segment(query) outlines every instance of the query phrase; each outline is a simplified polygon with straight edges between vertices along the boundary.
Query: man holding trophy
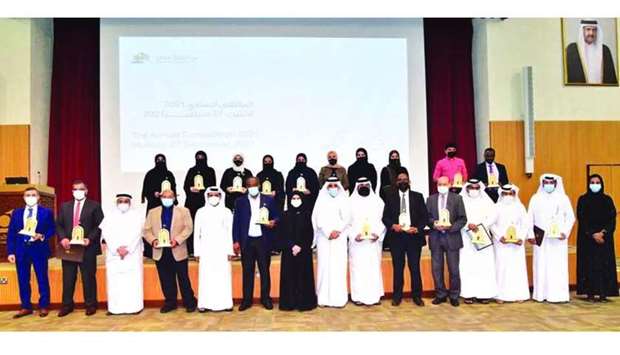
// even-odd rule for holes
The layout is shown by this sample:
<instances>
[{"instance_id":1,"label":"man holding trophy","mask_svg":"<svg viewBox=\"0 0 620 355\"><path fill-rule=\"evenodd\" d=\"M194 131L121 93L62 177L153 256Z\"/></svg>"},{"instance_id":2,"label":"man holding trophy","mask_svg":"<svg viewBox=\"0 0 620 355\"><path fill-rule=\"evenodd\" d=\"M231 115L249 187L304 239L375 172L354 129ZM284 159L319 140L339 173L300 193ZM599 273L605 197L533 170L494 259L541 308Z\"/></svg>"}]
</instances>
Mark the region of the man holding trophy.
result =
<instances>
[{"instance_id":1,"label":"man holding trophy","mask_svg":"<svg viewBox=\"0 0 620 355\"><path fill-rule=\"evenodd\" d=\"M450 181L448 177L442 175L437 181L437 193L430 196L427 201L427 207L429 218L429 226L431 230L429 237L429 243L431 254L432 271L436 294L432 303L436 305L446 302L449 296L451 305L455 307L459 306L460 285L459 256L463 243L460 231L467 223L467 217L463 201L460 195L450 192ZM450 287L448 292L444 282L444 259L447 259L450 281Z\"/></svg>"},{"instance_id":2,"label":"man holding trophy","mask_svg":"<svg viewBox=\"0 0 620 355\"><path fill-rule=\"evenodd\" d=\"M60 244L57 254L62 260L63 280L62 307L58 314L59 318L65 316L72 312L74 308L74 303L73 299L77 274L79 268L82 279L84 298L87 316L95 314L97 307L96 257L101 254L100 238L101 232L99 226L103 219L104 215L99 203L86 198L88 191L86 184L80 180L75 180L72 185L73 199L62 204L56 223L56 230Z\"/></svg>"},{"instance_id":3,"label":"man holding trophy","mask_svg":"<svg viewBox=\"0 0 620 355\"><path fill-rule=\"evenodd\" d=\"M48 259L50 252L48 241L55 233L54 217L52 211L38 204L40 196L38 190L33 187L29 187L24 192L25 207L13 210L7 234L8 261L16 264L21 303L21 310L12 318L20 318L32 314L31 291L30 281L31 277L31 267L34 267L38 285L39 295L39 316L44 317L49 314L50 294L50 289L48 277Z\"/></svg>"}]
</instances>

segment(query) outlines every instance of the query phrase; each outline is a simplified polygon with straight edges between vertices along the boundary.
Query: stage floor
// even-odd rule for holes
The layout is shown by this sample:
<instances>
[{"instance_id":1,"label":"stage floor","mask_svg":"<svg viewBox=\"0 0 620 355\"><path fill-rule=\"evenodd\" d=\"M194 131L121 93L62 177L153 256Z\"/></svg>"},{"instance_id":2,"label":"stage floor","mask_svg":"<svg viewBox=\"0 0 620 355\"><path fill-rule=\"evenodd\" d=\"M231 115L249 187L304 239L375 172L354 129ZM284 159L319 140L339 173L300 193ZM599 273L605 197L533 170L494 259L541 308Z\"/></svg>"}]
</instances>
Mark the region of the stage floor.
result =
<instances>
[{"instance_id":1,"label":"stage floor","mask_svg":"<svg viewBox=\"0 0 620 355\"><path fill-rule=\"evenodd\" d=\"M446 304L435 306L430 304L430 299L425 299L427 306L418 308L408 298L398 307L392 307L389 300L383 300L382 305L370 307L359 307L349 303L344 309L329 309L321 308L306 312L288 312L276 310L268 311L257 305L244 312L235 311L219 313L186 313L182 308L167 314L160 314L157 308L147 308L140 315L126 316L106 316L104 310L88 318L81 309L63 318L58 318L54 312L44 320L35 315L16 320L11 319L14 312L0 312L0 330L5 331L231 331L438 331L620 331L620 299L614 298L612 302L605 304L591 304L575 298L574 293L572 301L567 304L550 304L531 301L520 304L461 305L458 309Z\"/></svg>"}]
</instances>

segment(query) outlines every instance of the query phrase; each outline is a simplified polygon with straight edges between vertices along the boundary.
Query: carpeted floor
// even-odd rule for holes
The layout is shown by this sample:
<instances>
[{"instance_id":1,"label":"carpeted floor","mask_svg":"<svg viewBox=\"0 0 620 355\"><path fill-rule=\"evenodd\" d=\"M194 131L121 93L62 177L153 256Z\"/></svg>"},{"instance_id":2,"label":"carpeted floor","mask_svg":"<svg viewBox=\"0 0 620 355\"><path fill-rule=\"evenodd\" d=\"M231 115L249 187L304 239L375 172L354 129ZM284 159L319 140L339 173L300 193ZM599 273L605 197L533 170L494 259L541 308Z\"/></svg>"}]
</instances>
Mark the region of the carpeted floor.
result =
<instances>
[{"instance_id":1,"label":"carpeted floor","mask_svg":"<svg viewBox=\"0 0 620 355\"><path fill-rule=\"evenodd\" d=\"M550 304L531 301L521 304L462 305L456 309L446 303L435 307L426 299L426 307L416 307L409 299L398 307L391 306L390 300L384 300L381 305L372 307L359 307L350 303L343 309L331 309L321 308L308 312L287 312L276 310L268 311L257 305L244 312L237 311L218 313L187 313L182 308L167 314L160 314L157 308L147 308L140 315L126 316L106 316L104 309L91 317L85 317L83 310L77 310L65 318L58 318L55 311L43 319L35 315L16 320L11 319L14 312L0 312L0 331L203 331L207 330L228 331L331 331L339 330L356 331L447 331L451 330L470 331L620 331L620 298L606 304L593 304L574 298L569 304Z\"/></svg>"}]
</instances>

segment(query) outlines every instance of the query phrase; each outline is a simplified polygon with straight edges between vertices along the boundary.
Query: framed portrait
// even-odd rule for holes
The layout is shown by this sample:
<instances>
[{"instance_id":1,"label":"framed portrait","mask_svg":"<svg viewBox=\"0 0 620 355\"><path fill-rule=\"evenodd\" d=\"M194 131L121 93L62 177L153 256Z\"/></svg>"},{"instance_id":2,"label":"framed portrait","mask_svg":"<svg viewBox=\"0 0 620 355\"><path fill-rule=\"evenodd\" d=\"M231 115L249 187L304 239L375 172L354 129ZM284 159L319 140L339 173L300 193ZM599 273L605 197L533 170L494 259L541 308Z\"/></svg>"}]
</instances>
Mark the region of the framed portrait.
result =
<instances>
[{"instance_id":1,"label":"framed portrait","mask_svg":"<svg viewBox=\"0 0 620 355\"><path fill-rule=\"evenodd\" d=\"M618 31L616 18L561 18L564 80L564 85L577 86L618 86Z\"/></svg>"}]
</instances>

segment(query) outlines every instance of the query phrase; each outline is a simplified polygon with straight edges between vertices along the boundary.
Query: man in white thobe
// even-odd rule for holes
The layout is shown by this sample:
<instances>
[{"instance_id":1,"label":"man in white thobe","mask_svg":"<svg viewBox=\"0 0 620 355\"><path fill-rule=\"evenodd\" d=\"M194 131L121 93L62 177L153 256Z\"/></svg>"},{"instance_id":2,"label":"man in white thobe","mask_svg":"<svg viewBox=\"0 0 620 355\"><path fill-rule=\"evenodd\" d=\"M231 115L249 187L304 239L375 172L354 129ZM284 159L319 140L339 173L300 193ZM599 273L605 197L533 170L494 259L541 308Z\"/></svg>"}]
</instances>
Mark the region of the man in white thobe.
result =
<instances>
[{"instance_id":1,"label":"man in white thobe","mask_svg":"<svg viewBox=\"0 0 620 355\"><path fill-rule=\"evenodd\" d=\"M313 210L312 219L313 227L315 232L314 243L317 247L317 291L318 305L330 307L344 307L348 301L347 280L347 230L350 224L350 207L347 194L337 177L329 177L320 191Z\"/></svg>"},{"instance_id":2,"label":"man in white thobe","mask_svg":"<svg viewBox=\"0 0 620 355\"><path fill-rule=\"evenodd\" d=\"M536 245L534 232L530 230L529 241L533 245L533 276L534 282L533 297L536 301L558 303L570 301L569 288L568 257L568 239L575 221L575 216L569 199L564 190L562 177L552 174L542 174L538 191L533 195L530 201L528 211L534 227L544 232L541 246Z\"/></svg>"},{"instance_id":3,"label":"man in white thobe","mask_svg":"<svg viewBox=\"0 0 620 355\"><path fill-rule=\"evenodd\" d=\"M106 279L108 315L125 314L138 314L144 307L143 284L143 253L142 230L144 223L143 213L131 208L131 196L127 194L117 194L116 199L116 209L112 212L106 214L100 226L102 233L102 243L105 243L106 257Z\"/></svg>"},{"instance_id":4,"label":"man in white thobe","mask_svg":"<svg viewBox=\"0 0 620 355\"><path fill-rule=\"evenodd\" d=\"M489 222L491 232L494 238L495 262L496 277L498 289L496 299L497 303L510 302L521 302L529 299L530 295L526 263L525 242L531 229L531 222L524 205L520 201L518 194L519 190L516 185L506 184L499 189L499 198L496 204L495 213ZM515 240L510 240L508 233L514 231Z\"/></svg>"},{"instance_id":5,"label":"man in white thobe","mask_svg":"<svg viewBox=\"0 0 620 355\"><path fill-rule=\"evenodd\" d=\"M467 224L460 230L463 241L463 246L460 250L459 264L461 281L461 295L465 300L465 304L471 304L475 301L485 304L497 295L497 286L495 268L495 256L493 247L488 247L478 250L472 241L470 233L477 232L481 225L488 230L490 220L494 213L495 206L492 199L486 194L484 183L476 179L470 179L464 186L461 193L467 216Z\"/></svg>"},{"instance_id":6,"label":"man in white thobe","mask_svg":"<svg viewBox=\"0 0 620 355\"><path fill-rule=\"evenodd\" d=\"M350 199L351 219L351 226L348 231L349 245L349 263L351 290L351 299L357 305L372 305L379 304L384 293L382 273L382 242L385 236L386 228L382 221L384 202L372 190L370 180L365 177L358 179Z\"/></svg>"},{"instance_id":7,"label":"man in white thobe","mask_svg":"<svg viewBox=\"0 0 620 355\"><path fill-rule=\"evenodd\" d=\"M234 255L233 247L232 226L233 216L231 211L225 207L225 203L222 201L223 191L214 186L206 189L206 205L197 210L194 223L194 250L195 256L199 257L198 307L200 312L213 311L229 311L233 308L232 285L231 266L228 257Z\"/></svg>"}]
</instances>

